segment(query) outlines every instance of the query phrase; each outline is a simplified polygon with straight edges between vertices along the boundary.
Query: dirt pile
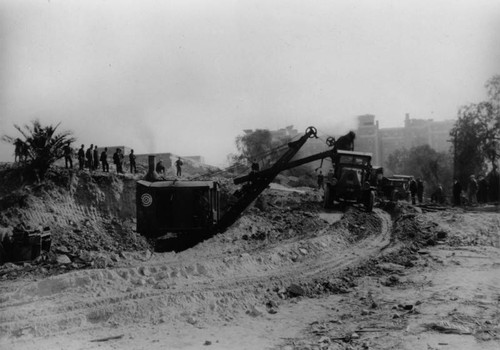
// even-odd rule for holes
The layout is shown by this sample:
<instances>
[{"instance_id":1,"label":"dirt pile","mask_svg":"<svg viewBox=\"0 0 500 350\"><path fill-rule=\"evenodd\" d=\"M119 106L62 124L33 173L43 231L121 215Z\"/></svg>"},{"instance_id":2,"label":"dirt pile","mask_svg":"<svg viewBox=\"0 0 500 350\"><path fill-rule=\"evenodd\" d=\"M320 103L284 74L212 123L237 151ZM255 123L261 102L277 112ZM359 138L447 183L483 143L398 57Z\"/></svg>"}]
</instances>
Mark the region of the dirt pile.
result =
<instances>
[{"instance_id":1,"label":"dirt pile","mask_svg":"<svg viewBox=\"0 0 500 350\"><path fill-rule=\"evenodd\" d=\"M150 244L141 236L135 232L135 179L131 176L117 176L113 174L79 172L67 170L50 171L43 183L36 185L25 185L17 175L18 168L7 168L0 172L3 190L0 199L0 226L4 237L9 235L17 228L34 228L41 227L50 229L52 240L51 252L31 262L27 262L28 267L38 266L47 273L57 273L63 270L93 266L102 267L113 265L121 252L152 249ZM4 278L10 274L2 274Z\"/></svg>"}]
</instances>

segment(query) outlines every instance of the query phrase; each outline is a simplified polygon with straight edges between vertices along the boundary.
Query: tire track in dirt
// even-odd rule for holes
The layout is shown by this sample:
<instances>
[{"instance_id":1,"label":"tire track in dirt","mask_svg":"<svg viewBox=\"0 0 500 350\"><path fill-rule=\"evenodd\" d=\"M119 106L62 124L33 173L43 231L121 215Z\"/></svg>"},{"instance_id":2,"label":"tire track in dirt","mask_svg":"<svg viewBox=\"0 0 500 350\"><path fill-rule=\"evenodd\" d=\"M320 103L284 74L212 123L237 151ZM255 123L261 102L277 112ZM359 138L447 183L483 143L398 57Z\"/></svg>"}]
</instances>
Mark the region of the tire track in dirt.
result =
<instances>
[{"instance_id":1,"label":"tire track in dirt","mask_svg":"<svg viewBox=\"0 0 500 350\"><path fill-rule=\"evenodd\" d=\"M275 244L261 251L226 257L211 257L206 261L197 261L193 258L182 262L182 254L168 262L154 262L137 267L78 271L29 283L2 297L0 301L0 337L10 337L19 333L39 336L97 328L107 324L125 324L138 321L157 322L163 317L171 319L185 319L187 314L195 314L208 320L218 322L230 320L235 314L243 312L252 305L261 305L265 292L275 286L309 281L314 279L331 277L350 267L362 264L377 255L389 245L392 227L390 216L381 210L374 210L381 224L381 230L348 247L337 239L336 235L327 228L319 230L313 237L309 236L302 240ZM295 262L288 260L287 252L296 252L304 246L314 248Z\"/></svg>"}]
</instances>

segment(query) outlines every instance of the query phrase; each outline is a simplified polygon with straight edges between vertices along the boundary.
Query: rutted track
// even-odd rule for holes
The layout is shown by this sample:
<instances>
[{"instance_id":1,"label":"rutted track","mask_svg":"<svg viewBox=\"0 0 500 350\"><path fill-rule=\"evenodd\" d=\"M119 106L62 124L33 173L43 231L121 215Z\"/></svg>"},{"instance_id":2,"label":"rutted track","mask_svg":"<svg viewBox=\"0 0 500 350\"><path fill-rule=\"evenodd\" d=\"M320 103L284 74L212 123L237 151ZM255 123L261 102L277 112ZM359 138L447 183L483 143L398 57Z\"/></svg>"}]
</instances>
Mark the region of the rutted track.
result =
<instances>
[{"instance_id":1,"label":"rutted track","mask_svg":"<svg viewBox=\"0 0 500 350\"><path fill-rule=\"evenodd\" d=\"M247 253L224 256L211 255L198 257L192 254L158 255L153 259L138 266L99 270L82 270L23 284L19 282L2 295L0 302L0 338L6 340L20 333L41 336L84 331L111 324L118 325L141 322L158 322L163 317L173 320L186 318L186 314L195 313L201 318L212 321L220 322L248 309L251 305L262 305L264 299L270 296L272 288L340 275L346 268L360 265L377 255L390 244L392 224L389 214L376 209L374 213L380 222L380 232L375 232L354 243L350 243L331 226L321 229L313 235L305 235L303 240L293 239L268 246L264 249ZM293 261L289 258L292 251L295 256Z\"/></svg>"}]
</instances>

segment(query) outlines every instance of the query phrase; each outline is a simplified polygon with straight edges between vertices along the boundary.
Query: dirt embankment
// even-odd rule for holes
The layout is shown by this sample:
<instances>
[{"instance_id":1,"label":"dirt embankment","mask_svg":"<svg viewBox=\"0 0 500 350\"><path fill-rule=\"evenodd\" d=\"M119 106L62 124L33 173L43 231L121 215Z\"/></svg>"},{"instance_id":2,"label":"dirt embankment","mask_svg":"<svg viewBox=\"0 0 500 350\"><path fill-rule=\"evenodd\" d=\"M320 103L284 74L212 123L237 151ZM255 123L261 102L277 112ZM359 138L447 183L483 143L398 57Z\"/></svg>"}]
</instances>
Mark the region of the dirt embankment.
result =
<instances>
[{"instance_id":1,"label":"dirt embankment","mask_svg":"<svg viewBox=\"0 0 500 350\"><path fill-rule=\"evenodd\" d=\"M42 269L47 273L59 273L61 269L85 268L97 263L102 267L114 264L113 260L119 259L118 254L124 251L133 251L151 249L148 243L142 236L135 234L135 179L130 176L117 176L113 174L91 173L63 170L48 173L46 181L39 185L24 185L17 175L17 169L13 168L0 172L3 191L0 198L0 226L4 235L9 234L17 226L28 228L45 227L50 228L52 239L51 253L43 256L35 262L28 263L32 269ZM72 264L57 264L57 258L63 254Z\"/></svg>"},{"instance_id":2,"label":"dirt embankment","mask_svg":"<svg viewBox=\"0 0 500 350\"><path fill-rule=\"evenodd\" d=\"M251 208L228 230L180 253L152 253L148 250L131 253L124 250L103 266L93 265L66 272L61 270L49 276L38 270L21 269L1 275L9 280L0 283L0 346L33 349L71 348L158 349L197 349L212 345L218 349L431 349L420 346L419 339L424 336L433 350L438 343L439 326L457 324L474 333L469 341L489 346L498 340L498 316L492 309L496 304L494 290L489 287L480 292L471 288L461 293L468 280L450 287L439 283L440 279L451 283L450 278L438 271L444 266L456 268L451 275L474 275L458 268L470 266L452 252L456 247L455 238L476 234L474 254L485 253L489 260L493 251L482 247L495 241L499 230L493 231L498 216L472 218L464 212L423 214L410 205L399 205L390 213L377 208L372 214L353 207L343 213L322 211L319 192L308 189L292 190L278 186L265 192L258 207ZM63 182L64 190L51 191L40 196L60 205L77 209L66 219L77 222L85 237L93 237L88 242L73 237L76 231L62 232L54 246L97 244L100 252L110 258L115 248L134 247L127 241L128 233L133 237L133 220L126 226L129 207L123 206L121 193L132 190L126 179L86 179ZM42 204L28 195L25 207L20 206L16 209L23 215ZM474 305L474 309L453 311L453 307L464 307L471 298L487 303ZM106 223L120 226L126 234L113 234ZM485 320L475 326L470 323L480 314ZM93 217L91 226L73 219L88 220L87 216ZM90 342L110 337L109 342ZM110 249L103 248L109 239ZM51 212L39 209L46 216ZM472 265L473 271L482 267Z\"/></svg>"}]
</instances>

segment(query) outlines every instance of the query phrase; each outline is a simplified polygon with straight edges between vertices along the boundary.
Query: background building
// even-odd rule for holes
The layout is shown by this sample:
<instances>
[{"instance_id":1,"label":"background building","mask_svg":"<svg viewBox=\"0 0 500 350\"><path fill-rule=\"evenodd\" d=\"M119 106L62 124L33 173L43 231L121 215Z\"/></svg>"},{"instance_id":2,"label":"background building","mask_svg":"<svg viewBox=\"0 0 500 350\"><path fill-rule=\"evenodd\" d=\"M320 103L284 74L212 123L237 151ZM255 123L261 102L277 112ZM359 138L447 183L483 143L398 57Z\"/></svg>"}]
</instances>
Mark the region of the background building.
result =
<instances>
[{"instance_id":1,"label":"background building","mask_svg":"<svg viewBox=\"0 0 500 350\"><path fill-rule=\"evenodd\" d=\"M453 126L456 120L436 121L429 119L411 119L408 113L405 115L404 127L388 128L379 128L379 124L374 115L369 114L358 117L358 127L356 135L355 150L373 153L373 164L383 166L387 160L388 156L396 150L404 148L409 149L413 147L427 144L432 148L439 152L448 151L451 145L449 142L449 133Z\"/></svg>"}]
</instances>

